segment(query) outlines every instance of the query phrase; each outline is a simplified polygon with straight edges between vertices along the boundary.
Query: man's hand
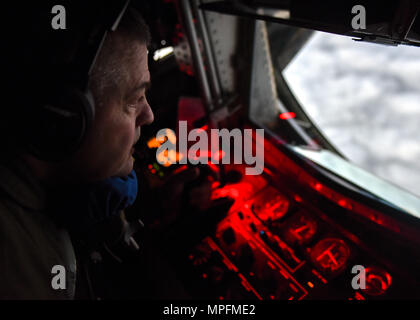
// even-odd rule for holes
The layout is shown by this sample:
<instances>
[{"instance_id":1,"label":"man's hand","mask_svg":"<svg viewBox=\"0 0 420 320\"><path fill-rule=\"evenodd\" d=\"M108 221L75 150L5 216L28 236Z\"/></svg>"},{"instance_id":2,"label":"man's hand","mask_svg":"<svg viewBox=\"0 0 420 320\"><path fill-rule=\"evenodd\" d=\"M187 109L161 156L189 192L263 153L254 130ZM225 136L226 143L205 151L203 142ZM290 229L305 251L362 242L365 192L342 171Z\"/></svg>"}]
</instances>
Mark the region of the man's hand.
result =
<instances>
[{"instance_id":1,"label":"man's hand","mask_svg":"<svg viewBox=\"0 0 420 320\"><path fill-rule=\"evenodd\" d=\"M194 167L192 168L186 166L171 176L165 184L159 190L155 190L158 194L158 198L162 201L159 205L163 211L163 216L159 219L158 224L163 228L172 223L182 216L184 210L188 208L193 208L202 211L208 209L211 203L211 179L218 178L211 174L207 174L207 171L202 168Z\"/></svg>"}]
</instances>

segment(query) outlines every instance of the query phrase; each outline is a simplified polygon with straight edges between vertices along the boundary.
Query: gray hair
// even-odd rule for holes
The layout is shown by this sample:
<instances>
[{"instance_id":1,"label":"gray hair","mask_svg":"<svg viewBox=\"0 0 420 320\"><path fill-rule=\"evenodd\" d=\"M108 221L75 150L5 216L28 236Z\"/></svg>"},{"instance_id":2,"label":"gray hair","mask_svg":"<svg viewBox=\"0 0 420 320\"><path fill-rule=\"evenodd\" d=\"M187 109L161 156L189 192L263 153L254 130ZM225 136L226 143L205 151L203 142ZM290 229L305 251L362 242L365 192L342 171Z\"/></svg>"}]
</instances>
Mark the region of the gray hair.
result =
<instances>
[{"instance_id":1,"label":"gray hair","mask_svg":"<svg viewBox=\"0 0 420 320\"><path fill-rule=\"evenodd\" d=\"M149 46L151 39L150 30L139 12L132 8L129 8L124 15L115 33L109 33L100 52L89 79L89 87L93 94L97 105L101 105L114 93L119 90L121 83L128 82L128 73L129 63L136 52L135 47L140 43Z\"/></svg>"}]
</instances>

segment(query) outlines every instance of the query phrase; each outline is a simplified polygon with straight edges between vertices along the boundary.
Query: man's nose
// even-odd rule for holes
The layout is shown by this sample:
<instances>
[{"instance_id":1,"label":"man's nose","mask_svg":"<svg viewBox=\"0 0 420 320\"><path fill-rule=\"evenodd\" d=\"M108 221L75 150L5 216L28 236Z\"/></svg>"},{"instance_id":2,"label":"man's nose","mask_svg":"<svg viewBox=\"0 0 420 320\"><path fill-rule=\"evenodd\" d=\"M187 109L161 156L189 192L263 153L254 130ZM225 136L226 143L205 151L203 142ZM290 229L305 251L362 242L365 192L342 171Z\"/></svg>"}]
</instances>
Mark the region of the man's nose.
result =
<instances>
[{"instance_id":1,"label":"man's nose","mask_svg":"<svg viewBox=\"0 0 420 320\"><path fill-rule=\"evenodd\" d=\"M154 121L154 115L152 110L149 104L147 103L145 107L142 111L137 118L137 126L145 125L150 124Z\"/></svg>"}]
</instances>

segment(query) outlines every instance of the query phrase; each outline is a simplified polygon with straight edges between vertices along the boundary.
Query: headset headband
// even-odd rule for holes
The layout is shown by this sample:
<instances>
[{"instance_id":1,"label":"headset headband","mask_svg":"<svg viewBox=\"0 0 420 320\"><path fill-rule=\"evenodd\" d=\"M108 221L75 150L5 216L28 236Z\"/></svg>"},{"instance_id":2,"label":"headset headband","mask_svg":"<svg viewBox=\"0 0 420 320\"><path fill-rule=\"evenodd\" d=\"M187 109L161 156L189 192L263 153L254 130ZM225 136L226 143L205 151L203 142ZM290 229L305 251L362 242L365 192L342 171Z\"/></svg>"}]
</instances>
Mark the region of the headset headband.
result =
<instances>
[{"instance_id":1,"label":"headset headband","mask_svg":"<svg viewBox=\"0 0 420 320\"><path fill-rule=\"evenodd\" d=\"M118 10L113 8L109 9L104 19L105 21L98 26L92 26L85 38L83 43L79 46L83 49L78 52L76 57L77 65L75 66L79 71L78 79L73 79L79 83L80 83L80 87L83 91L87 91L88 80L90 76L103 45L109 32L113 32L117 29L120 22L129 5L130 0L126 0L121 9ZM118 14L114 15L116 11Z\"/></svg>"},{"instance_id":2,"label":"headset headband","mask_svg":"<svg viewBox=\"0 0 420 320\"><path fill-rule=\"evenodd\" d=\"M108 33L115 31L128 7L130 0L124 0L124 6L120 0L109 3L106 7L94 1L86 5L75 2L69 3L64 6L68 15L68 22L64 30L54 30L48 23L48 12L44 6L37 9L41 11L41 16L34 18L34 30L27 32L36 36L27 38L29 43L37 50L35 55L31 50L26 51L27 60L34 69L29 69L27 80L32 94L26 94L28 113L23 121L25 134L23 136L27 150L40 159L51 161L59 161L73 154L78 150L90 128L95 115L95 108L94 99L88 87L90 75ZM35 24L39 18L40 25Z\"/></svg>"}]
</instances>

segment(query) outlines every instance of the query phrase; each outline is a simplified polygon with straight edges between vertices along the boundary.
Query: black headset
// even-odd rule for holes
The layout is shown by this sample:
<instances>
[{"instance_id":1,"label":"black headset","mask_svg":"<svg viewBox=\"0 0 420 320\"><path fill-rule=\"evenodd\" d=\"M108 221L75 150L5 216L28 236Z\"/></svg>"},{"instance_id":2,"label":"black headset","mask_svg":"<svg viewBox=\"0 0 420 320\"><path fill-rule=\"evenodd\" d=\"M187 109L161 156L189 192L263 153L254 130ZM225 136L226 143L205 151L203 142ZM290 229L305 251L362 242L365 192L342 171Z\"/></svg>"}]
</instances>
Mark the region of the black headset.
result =
<instances>
[{"instance_id":1,"label":"black headset","mask_svg":"<svg viewBox=\"0 0 420 320\"><path fill-rule=\"evenodd\" d=\"M113 3L113 7L101 11L106 12L100 22L96 22L90 25L79 34L78 43L71 63L64 63L49 74L43 92L37 92L33 98L36 102L29 109L29 115L26 127L28 133L25 137L25 146L28 151L39 159L50 161L60 161L74 154L79 148L92 124L95 114L95 105L93 97L88 87L89 79L93 67L108 33L116 30L131 0L125 0L124 3ZM67 15L72 14L68 10ZM69 24L66 28L72 28Z\"/></svg>"}]
</instances>

